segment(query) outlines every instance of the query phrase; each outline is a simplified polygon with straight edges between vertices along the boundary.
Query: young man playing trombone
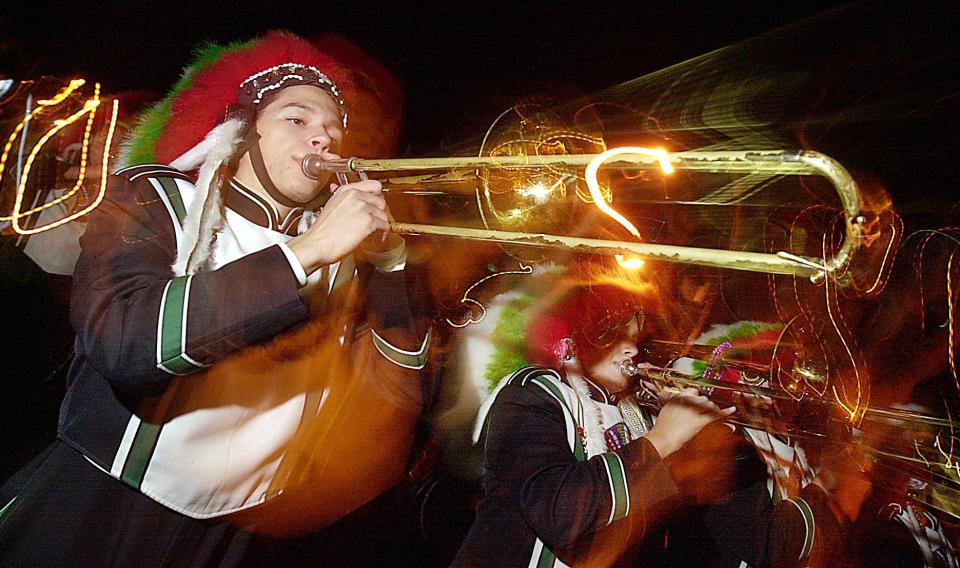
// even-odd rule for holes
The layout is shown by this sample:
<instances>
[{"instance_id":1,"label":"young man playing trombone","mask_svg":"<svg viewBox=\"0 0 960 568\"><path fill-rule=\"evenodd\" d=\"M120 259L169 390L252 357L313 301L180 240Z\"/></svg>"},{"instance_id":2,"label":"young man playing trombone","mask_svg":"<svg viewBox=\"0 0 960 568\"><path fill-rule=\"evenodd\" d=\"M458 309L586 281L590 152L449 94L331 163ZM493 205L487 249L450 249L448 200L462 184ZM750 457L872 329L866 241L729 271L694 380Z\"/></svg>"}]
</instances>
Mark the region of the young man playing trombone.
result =
<instances>
[{"instance_id":1,"label":"young man playing trombone","mask_svg":"<svg viewBox=\"0 0 960 568\"><path fill-rule=\"evenodd\" d=\"M414 281L405 275L404 241L389 232L389 212L376 180L335 186L305 177L300 164L308 153L334 159L347 132L352 73L299 37L277 31L244 44L206 47L165 101L148 113L127 150L134 164L114 174L104 203L92 213L74 278L71 320L77 333L76 352L61 413L59 440L7 489L0 525L0 547L5 565L55 566L116 565L291 565L300 561L282 539L315 531L369 501L403 477L423 397L421 376L430 342Z\"/></svg>"}]
</instances>

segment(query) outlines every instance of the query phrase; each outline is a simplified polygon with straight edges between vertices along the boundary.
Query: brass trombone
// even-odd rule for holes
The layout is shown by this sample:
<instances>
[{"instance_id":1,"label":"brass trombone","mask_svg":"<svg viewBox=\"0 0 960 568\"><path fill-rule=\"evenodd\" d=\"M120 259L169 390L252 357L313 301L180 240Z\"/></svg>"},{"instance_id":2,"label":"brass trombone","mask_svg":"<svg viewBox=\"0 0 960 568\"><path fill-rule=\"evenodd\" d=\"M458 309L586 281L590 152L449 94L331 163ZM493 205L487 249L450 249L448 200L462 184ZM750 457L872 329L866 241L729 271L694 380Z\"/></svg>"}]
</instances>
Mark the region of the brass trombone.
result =
<instances>
[{"instance_id":1,"label":"brass trombone","mask_svg":"<svg viewBox=\"0 0 960 568\"><path fill-rule=\"evenodd\" d=\"M660 404L659 396L649 387L656 384L657 390L692 387L718 401L721 406L735 405L739 410L724 421L738 426L800 442L810 442L842 448L855 448L886 474L917 478L928 484L931 491L911 496L960 520L960 487L957 457L942 447L951 444L957 425L949 419L900 408L867 407L863 420L856 428L842 417L842 408L833 401L821 398L799 398L775 388L759 384L763 377L752 377L750 384L715 380L689 374L667 367L638 365L632 361L624 361L619 371L631 381L628 388L619 395L620 400L631 396L641 405L658 411ZM753 363L724 358L723 367L752 372L763 372ZM869 436L871 425L898 432L896 438ZM823 429L797 423L794 416L803 414L809 423L811 416L819 417ZM688 346L703 354L714 346ZM887 482L887 475L874 476L874 484ZM943 442L941 433L951 441Z\"/></svg>"},{"instance_id":2,"label":"brass trombone","mask_svg":"<svg viewBox=\"0 0 960 568\"><path fill-rule=\"evenodd\" d=\"M772 253L726 250L637 242L607 240L534 233L394 222L391 227L400 234L444 236L533 247L562 248L583 253L636 255L646 260L693 264L719 268L808 277L816 283L831 274L835 279L844 273L853 255L863 242L863 204L856 182L841 164L829 156L813 151L749 150L745 151L689 152L664 153L660 156L640 153L623 153L604 161L603 168L650 170L661 168L665 159L673 169L715 173L764 173L790 175L819 175L829 180L837 192L845 220L845 234L843 244L831 259L822 259L796 255L784 251ZM574 171L588 166L598 158L598 154L426 158L418 159L364 159L355 157L325 162L319 155L309 155L302 161L303 173L316 180L326 173L335 173L342 178L352 175L365 179L372 174L423 172L433 173L381 179L387 192L443 193L423 188L463 181L481 171L546 169Z\"/></svg>"}]
</instances>

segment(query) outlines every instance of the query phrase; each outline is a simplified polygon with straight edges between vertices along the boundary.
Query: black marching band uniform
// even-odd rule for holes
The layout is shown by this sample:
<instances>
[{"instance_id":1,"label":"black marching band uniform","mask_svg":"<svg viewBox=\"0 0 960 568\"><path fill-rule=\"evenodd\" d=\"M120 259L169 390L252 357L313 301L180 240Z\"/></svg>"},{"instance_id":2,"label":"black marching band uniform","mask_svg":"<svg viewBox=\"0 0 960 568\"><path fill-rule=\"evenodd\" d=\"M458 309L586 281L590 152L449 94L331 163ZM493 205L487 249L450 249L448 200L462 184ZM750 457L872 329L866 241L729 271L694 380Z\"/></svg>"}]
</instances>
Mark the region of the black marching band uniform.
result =
<instances>
[{"instance_id":1,"label":"black marching band uniform","mask_svg":"<svg viewBox=\"0 0 960 568\"><path fill-rule=\"evenodd\" d=\"M287 392L275 385L284 379L269 373L216 388L217 404L208 408L189 395L184 402L202 408L177 408L177 388L229 353L270 338L309 318L297 275L280 244L296 232L301 212L295 211L283 221L267 203L233 181L226 197L229 229L220 235L220 250L236 249L237 259L225 259L221 268L193 276L170 278L184 198L192 187L190 177L169 167L148 165L130 168L112 177L107 200L92 214L74 279L72 319L78 334L69 387L61 412L58 443L37 468L0 522L19 533L35 527L35 538L21 543L0 541L7 554L15 555L11 547L36 546L62 538L65 529L93 555L108 549L135 564L144 558L163 558L178 551L165 538L184 540L180 552L201 553L207 527L195 529L186 520L169 527L159 518L170 515L161 506L134 496L133 491L199 520L261 503L268 498L269 482L282 454L264 460L263 438L292 436L309 401L293 384ZM370 337L377 351L365 350L366 361L357 360L371 389L405 389L402 395L418 401L427 340L423 329L416 331L414 311L406 300L423 294L408 294L405 272L366 272L365 295L366 325L356 325L356 333ZM263 391L279 398L251 412L240 398L251 393L223 391L230 387L249 390L249 380L268 381ZM354 282L354 268L345 259L330 279L330 299ZM82 524L64 528L55 519L65 510L84 512ZM158 421L149 421L136 413L166 405ZM130 502L138 503L124 519L108 513ZM154 529L132 542L122 540L124 532L141 533L136 529ZM211 460L227 459L230 471L211 470ZM73 481L60 483L63 467L75 470ZM220 527L212 545L220 546L221 532L231 530Z\"/></svg>"},{"instance_id":2,"label":"black marching band uniform","mask_svg":"<svg viewBox=\"0 0 960 568\"><path fill-rule=\"evenodd\" d=\"M577 394L553 369L531 366L515 372L497 394L486 420L483 487L486 494L478 507L477 517L453 566L575 566L579 565L704 566L795 566L814 560L816 565L828 565L841 531L828 506L825 492L811 484L799 496L772 504L765 475L734 492L723 502L680 515L671 512L683 506L684 496L671 476L669 467L641 433L652 425L650 416L635 405L614 405L603 389L588 380L590 393L603 412L606 424L613 424L605 433L606 451L588 457L582 436L585 411L578 409Z\"/></svg>"},{"instance_id":3,"label":"black marching band uniform","mask_svg":"<svg viewBox=\"0 0 960 568\"><path fill-rule=\"evenodd\" d=\"M301 481L303 455L310 455L315 423L330 418L351 427L343 409L366 403L365 420L354 427L371 429L349 438L368 443L327 459L337 466L344 494L386 489L407 471L405 449L423 401L423 372L430 340L423 291L406 266L403 250L366 255L372 265L355 262L352 254L308 277L285 242L306 228L302 219L313 214L296 208L283 219L269 202L228 178L211 210L194 177L164 164L131 166L111 176L104 201L91 215L73 281L71 321L77 335L68 388L61 410L57 442L4 486L0 514L0 565L99 566L284 564L284 545L268 516L257 527L224 519L290 498L283 493ZM250 43L256 65L283 67L274 89L295 76L294 84L312 84L330 91L347 117L335 86L317 68L288 65L287 53L324 62L308 43L289 34L275 33ZM189 240L191 211L197 211L222 213L204 270L178 273L175 263ZM363 502L316 502L308 492L305 507L333 508L332 517L343 516ZM394 453L381 449L391 437L401 438ZM289 443L299 440L301 455L287 456ZM338 445L351 432L324 438ZM242 79L259 69L231 71ZM258 46L268 46L276 53L256 54ZM404 424L390 424L392 415L402 415ZM368 465L351 471L351 459ZM248 66L241 52L233 52L235 59Z\"/></svg>"}]
</instances>

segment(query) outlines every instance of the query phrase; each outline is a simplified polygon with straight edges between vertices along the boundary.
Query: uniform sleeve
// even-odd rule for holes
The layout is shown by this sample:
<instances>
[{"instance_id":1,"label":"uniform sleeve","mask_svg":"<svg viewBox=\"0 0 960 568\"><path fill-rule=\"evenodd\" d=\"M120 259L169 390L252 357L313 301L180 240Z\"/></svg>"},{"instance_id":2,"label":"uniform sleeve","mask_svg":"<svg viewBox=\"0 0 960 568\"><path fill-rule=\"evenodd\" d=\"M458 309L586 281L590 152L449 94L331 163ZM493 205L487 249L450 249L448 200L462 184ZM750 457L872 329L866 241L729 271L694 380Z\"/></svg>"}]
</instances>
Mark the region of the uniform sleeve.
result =
<instances>
[{"instance_id":1,"label":"uniform sleeve","mask_svg":"<svg viewBox=\"0 0 960 568\"><path fill-rule=\"evenodd\" d=\"M429 294L424 284L422 272L414 267L386 273L377 269L367 271L364 306L369 335L364 334L360 339L371 344L370 358L362 363L368 366L365 376L376 381L376 387L391 400L403 406L411 405L418 410L428 405L436 389L435 378L429 366L429 353L433 340L430 315Z\"/></svg>"},{"instance_id":2,"label":"uniform sleeve","mask_svg":"<svg viewBox=\"0 0 960 568\"><path fill-rule=\"evenodd\" d=\"M767 558L759 559L758 566L776 566L827 565L842 559L845 553L844 544L847 527L839 521L829 506L829 497L821 488L814 484L810 484L801 491L799 496L781 501L774 509L768 540Z\"/></svg>"},{"instance_id":3,"label":"uniform sleeve","mask_svg":"<svg viewBox=\"0 0 960 568\"><path fill-rule=\"evenodd\" d=\"M831 565L843 558L844 551L845 531L829 507L828 496L818 486L811 484L804 488L798 496L772 504L764 478L737 491L720 504L708 506L704 513L705 531L728 556L741 560L756 568L765 568L812 565Z\"/></svg>"},{"instance_id":4,"label":"uniform sleeve","mask_svg":"<svg viewBox=\"0 0 960 568\"><path fill-rule=\"evenodd\" d=\"M677 488L658 453L648 441L640 439L612 452L605 453L579 462L570 449L564 415L559 404L535 386L507 385L498 396L491 411L485 448L486 466L505 483L520 483L521 511L527 523L552 550L568 547L581 538L628 515L640 515L677 493Z\"/></svg>"},{"instance_id":5,"label":"uniform sleeve","mask_svg":"<svg viewBox=\"0 0 960 568\"><path fill-rule=\"evenodd\" d=\"M365 302L367 318L374 336L375 345L382 356L402 367L418 370L424 367L429 348L431 335L430 324L430 308L427 301L430 296L424 284L422 272L414 268L390 272L370 269Z\"/></svg>"},{"instance_id":6,"label":"uniform sleeve","mask_svg":"<svg viewBox=\"0 0 960 568\"><path fill-rule=\"evenodd\" d=\"M307 317L308 310L298 294L298 281L281 249L275 246L253 253L218 269L188 277L174 277L171 267L176 255L176 220L168 198L145 177L134 182L117 175L111 177L105 201L91 214L86 232L80 240L82 250L74 275L70 320L78 336L78 345L88 360L119 392L136 395L154 394L164 388L173 375L185 375L202 369L237 348L267 339Z\"/></svg>"}]
</instances>

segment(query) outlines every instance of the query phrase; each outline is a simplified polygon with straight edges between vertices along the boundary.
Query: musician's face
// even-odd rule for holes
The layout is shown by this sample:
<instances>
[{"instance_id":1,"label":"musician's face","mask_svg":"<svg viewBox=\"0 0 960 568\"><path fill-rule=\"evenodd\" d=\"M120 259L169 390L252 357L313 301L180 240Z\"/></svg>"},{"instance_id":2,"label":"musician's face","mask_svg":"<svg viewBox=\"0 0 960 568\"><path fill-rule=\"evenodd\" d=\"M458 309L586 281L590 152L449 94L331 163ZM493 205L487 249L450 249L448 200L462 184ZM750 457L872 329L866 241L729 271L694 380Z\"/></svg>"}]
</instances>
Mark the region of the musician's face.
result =
<instances>
[{"instance_id":1,"label":"musician's face","mask_svg":"<svg viewBox=\"0 0 960 568\"><path fill-rule=\"evenodd\" d=\"M638 344L640 333L639 325L635 317L633 318L610 348L595 362L586 369L588 378L603 387L612 395L625 389L628 385L628 379L620 371L620 367L623 362L632 358L638 354Z\"/></svg>"},{"instance_id":2,"label":"musician's face","mask_svg":"<svg viewBox=\"0 0 960 568\"><path fill-rule=\"evenodd\" d=\"M314 199L327 188L327 180L318 181L307 178L302 171L302 160L307 154L318 153L325 159L336 159L344 136L341 116L337 104L323 89L309 85L297 85L283 89L257 113L256 125L265 167L273 183L284 196L296 202L306 202ZM253 170L249 154L241 157L236 176L241 182L266 195Z\"/></svg>"}]
</instances>

